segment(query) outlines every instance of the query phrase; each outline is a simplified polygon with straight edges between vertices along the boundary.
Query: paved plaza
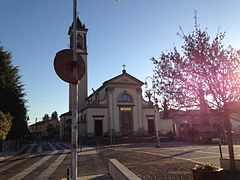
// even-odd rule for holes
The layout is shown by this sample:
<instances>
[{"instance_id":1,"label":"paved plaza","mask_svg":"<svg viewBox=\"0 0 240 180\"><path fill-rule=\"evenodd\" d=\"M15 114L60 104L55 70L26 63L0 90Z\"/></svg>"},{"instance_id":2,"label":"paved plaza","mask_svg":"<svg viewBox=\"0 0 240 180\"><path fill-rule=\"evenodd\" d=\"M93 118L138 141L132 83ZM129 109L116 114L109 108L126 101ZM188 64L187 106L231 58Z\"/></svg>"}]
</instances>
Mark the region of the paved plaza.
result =
<instances>
[{"instance_id":1,"label":"paved plaza","mask_svg":"<svg viewBox=\"0 0 240 180\"><path fill-rule=\"evenodd\" d=\"M151 176L147 176L147 179L155 179L152 177L156 177L154 173L163 174L171 179L183 177L179 179L192 179L190 169L197 163L211 163L219 167L219 159L220 157L218 145L199 145L180 142L162 142L160 148L155 148L155 143L140 143L122 144L114 145L114 152L107 146L101 146L97 150L95 146L87 146L82 148L82 152L78 151L78 174L81 179L104 179L109 178L108 173L108 158L117 157L126 166L137 173L137 174L145 169ZM59 179L66 178L67 174L67 168L71 167L71 151L68 144L61 142L46 142L37 142L26 146L14 156L0 157L0 179L18 180L21 179ZM240 158L240 145L234 145L236 158ZM227 145L222 145L223 157L228 157ZM169 170L165 168L169 166Z\"/></svg>"},{"instance_id":2,"label":"paved plaza","mask_svg":"<svg viewBox=\"0 0 240 180\"><path fill-rule=\"evenodd\" d=\"M162 142L160 148L154 148L155 144L153 143L149 143L127 144L123 144L115 147L118 149L124 151L129 151L144 152L144 153L156 155L170 157L189 161L197 163L210 163L215 165L216 166L220 167L220 160L219 162L220 154L219 145L205 145L193 144L181 142ZM235 157L236 159L240 159L240 145L234 145L234 149ZM223 158L225 157L225 158L229 157L228 154L228 150L227 145L221 145Z\"/></svg>"}]
</instances>

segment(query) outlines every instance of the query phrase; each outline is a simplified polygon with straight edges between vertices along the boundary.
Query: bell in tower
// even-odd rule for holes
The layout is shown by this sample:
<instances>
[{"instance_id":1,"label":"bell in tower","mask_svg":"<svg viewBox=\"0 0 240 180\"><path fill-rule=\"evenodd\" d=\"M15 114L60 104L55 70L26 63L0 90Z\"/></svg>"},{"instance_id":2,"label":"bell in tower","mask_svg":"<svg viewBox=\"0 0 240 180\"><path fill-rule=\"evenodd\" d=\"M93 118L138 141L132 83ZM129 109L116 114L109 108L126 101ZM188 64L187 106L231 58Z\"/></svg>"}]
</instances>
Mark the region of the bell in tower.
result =
<instances>
[{"instance_id":1,"label":"bell in tower","mask_svg":"<svg viewBox=\"0 0 240 180\"><path fill-rule=\"evenodd\" d=\"M80 53L85 53L85 54L87 53L86 40L86 36L88 29L86 29L85 24L83 24L80 20L78 16L77 19L77 29L76 33L77 41L77 52ZM70 48L72 48L73 44L73 33L72 35L73 29L73 23L69 28L68 34L70 37Z\"/></svg>"}]
</instances>

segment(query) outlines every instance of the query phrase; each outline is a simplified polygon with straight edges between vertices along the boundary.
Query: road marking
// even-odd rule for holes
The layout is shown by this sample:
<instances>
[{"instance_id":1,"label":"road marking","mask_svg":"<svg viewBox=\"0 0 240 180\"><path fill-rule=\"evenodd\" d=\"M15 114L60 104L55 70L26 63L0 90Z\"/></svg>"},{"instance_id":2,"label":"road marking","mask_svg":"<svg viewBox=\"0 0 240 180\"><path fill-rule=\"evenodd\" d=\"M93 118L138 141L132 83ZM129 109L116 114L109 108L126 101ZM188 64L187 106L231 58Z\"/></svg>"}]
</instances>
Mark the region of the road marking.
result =
<instances>
[{"instance_id":1,"label":"road marking","mask_svg":"<svg viewBox=\"0 0 240 180\"><path fill-rule=\"evenodd\" d=\"M84 146L83 145L82 150L81 152L79 147L78 150L78 155L83 155L96 154L97 152L96 153L96 148L94 147L88 146Z\"/></svg>"},{"instance_id":2,"label":"road marking","mask_svg":"<svg viewBox=\"0 0 240 180\"><path fill-rule=\"evenodd\" d=\"M182 160L186 160L196 163L200 163L200 162L193 160L185 158L179 157L174 156L176 157L174 157L170 155L160 154L153 153L149 152L141 151L142 152L136 151L140 153L145 153L151 155L160 156L165 157L178 159ZM123 151L130 151L130 152L133 150L120 150Z\"/></svg>"},{"instance_id":3,"label":"road marking","mask_svg":"<svg viewBox=\"0 0 240 180\"><path fill-rule=\"evenodd\" d=\"M210 157L215 158L219 157L220 159L220 153L208 152L203 151L199 150L196 151L193 152L196 153L200 153L212 155L214 154L215 156L211 156L197 157L193 157L185 158L186 160L199 159L212 158ZM176 151L177 154L176 154L167 155L169 154L165 155L171 157L182 156L181 152L182 153L186 154L190 151L191 154L191 149L187 150L189 151L181 151L183 152ZM228 154L223 153L224 156L227 156ZM171 151L172 153L175 149ZM189 156L195 156L193 155L189 154L191 155ZM217 154L219 156L216 156ZM143 152L145 152L144 150ZM162 153L161 155L163 155ZM183 156L182 158L184 158Z\"/></svg>"},{"instance_id":4,"label":"road marking","mask_svg":"<svg viewBox=\"0 0 240 180\"><path fill-rule=\"evenodd\" d=\"M59 148L64 149L68 149L68 147L67 146L62 144L62 142L59 142L56 144Z\"/></svg>"},{"instance_id":5,"label":"road marking","mask_svg":"<svg viewBox=\"0 0 240 180\"><path fill-rule=\"evenodd\" d=\"M13 163L5 165L5 166L0 168L0 174L2 171L6 171L5 170L10 168L26 160L27 159L22 159L20 160L19 160Z\"/></svg>"},{"instance_id":6,"label":"road marking","mask_svg":"<svg viewBox=\"0 0 240 180\"><path fill-rule=\"evenodd\" d=\"M9 180L17 180L21 179L32 172L40 166L49 159L55 154L58 153L58 150L55 150L48 155L38 161L30 166L26 169L25 169L21 172L14 176L8 179Z\"/></svg>"},{"instance_id":7,"label":"road marking","mask_svg":"<svg viewBox=\"0 0 240 180\"><path fill-rule=\"evenodd\" d=\"M216 155L217 154L219 155L218 158L219 156L220 158L220 153L214 152L205 151L199 150L195 149L197 150L193 149L183 149L185 150L181 149L173 149L169 151L174 152L176 151L177 153L178 154L182 152L185 153L193 151L197 153L212 154ZM228 154L226 153L221 153L225 156L228 156Z\"/></svg>"},{"instance_id":8,"label":"road marking","mask_svg":"<svg viewBox=\"0 0 240 180\"><path fill-rule=\"evenodd\" d=\"M172 151L171 152L175 153L173 152L177 152L177 154L182 153L186 153L190 151L193 151L197 153L212 154L216 155L217 153L219 156L217 157L221 157L220 156L220 153L205 151L201 150L206 148L200 147L202 148L198 148L194 147L195 148L173 148L175 149L171 148L162 148L160 149L165 151L161 153ZM223 156L228 156L228 154L226 153L222 153ZM146 149L141 149L141 151L143 151ZM209 147L207 148L211 148L213 147Z\"/></svg>"},{"instance_id":9,"label":"road marking","mask_svg":"<svg viewBox=\"0 0 240 180\"><path fill-rule=\"evenodd\" d=\"M31 154L32 151L36 143L36 142L32 144L31 145L29 149L28 148L27 154Z\"/></svg>"},{"instance_id":10,"label":"road marking","mask_svg":"<svg viewBox=\"0 0 240 180\"><path fill-rule=\"evenodd\" d=\"M131 150L121 149L120 151L134 152L143 153L151 155L159 156L164 157L173 158L183 160L189 161L200 164L204 164L204 162L197 161L193 159L186 158L173 156L171 155L160 154L156 152L157 153L153 153L144 151L137 151Z\"/></svg>"},{"instance_id":11,"label":"road marking","mask_svg":"<svg viewBox=\"0 0 240 180\"><path fill-rule=\"evenodd\" d=\"M207 156L209 157L205 156L207 157L200 157L190 158L188 158L192 160L195 159L203 159L212 158L216 158L220 156Z\"/></svg>"},{"instance_id":12,"label":"road marking","mask_svg":"<svg viewBox=\"0 0 240 180\"><path fill-rule=\"evenodd\" d=\"M39 143L37 151L39 153L43 152L42 151L42 143Z\"/></svg>"},{"instance_id":13,"label":"road marking","mask_svg":"<svg viewBox=\"0 0 240 180\"><path fill-rule=\"evenodd\" d=\"M55 150L57 148L54 148L52 144L49 142L48 143L48 144L52 150Z\"/></svg>"},{"instance_id":14,"label":"road marking","mask_svg":"<svg viewBox=\"0 0 240 180\"><path fill-rule=\"evenodd\" d=\"M182 148L160 148L164 150L176 151L174 150L183 151L187 151L192 150L190 151L196 150L197 151L202 149L211 148L209 147L204 148L202 147L186 147L188 148L184 147Z\"/></svg>"},{"instance_id":15,"label":"road marking","mask_svg":"<svg viewBox=\"0 0 240 180\"><path fill-rule=\"evenodd\" d=\"M47 180L54 172L57 168L62 162L68 154L67 153L66 154L67 150L65 150L64 149L63 154L60 155L53 163L38 176L35 180Z\"/></svg>"},{"instance_id":16,"label":"road marking","mask_svg":"<svg viewBox=\"0 0 240 180\"><path fill-rule=\"evenodd\" d=\"M219 156L217 157L220 157L220 153L213 152L199 151L195 151L197 152L209 154L218 154ZM222 153L222 155L227 156L229 155L226 153Z\"/></svg>"},{"instance_id":17,"label":"road marking","mask_svg":"<svg viewBox=\"0 0 240 180\"><path fill-rule=\"evenodd\" d=\"M0 173L8 169L13 167L14 166L23 162L26 160L28 159L26 158L31 158L37 156L35 155L31 155L29 156L25 157L27 156L23 157L25 156L21 157L24 159L16 160L15 161L15 162L10 163L12 162L6 162L9 163L5 165L4 163L4 166L0 168Z\"/></svg>"},{"instance_id":18,"label":"road marking","mask_svg":"<svg viewBox=\"0 0 240 180\"><path fill-rule=\"evenodd\" d=\"M59 148L63 150L65 149L61 144L57 143L55 145Z\"/></svg>"}]
</instances>

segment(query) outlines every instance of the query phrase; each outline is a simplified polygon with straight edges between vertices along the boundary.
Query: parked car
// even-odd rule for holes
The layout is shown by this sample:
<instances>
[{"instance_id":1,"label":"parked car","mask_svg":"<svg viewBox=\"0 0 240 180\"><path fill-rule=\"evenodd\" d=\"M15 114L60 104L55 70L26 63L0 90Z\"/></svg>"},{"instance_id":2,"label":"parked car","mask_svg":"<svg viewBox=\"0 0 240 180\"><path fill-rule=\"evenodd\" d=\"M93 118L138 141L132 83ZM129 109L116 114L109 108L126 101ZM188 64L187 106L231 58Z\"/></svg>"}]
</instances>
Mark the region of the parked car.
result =
<instances>
[{"instance_id":1,"label":"parked car","mask_svg":"<svg viewBox=\"0 0 240 180\"><path fill-rule=\"evenodd\" d=\"M212 138L211 142L215 144L218 144L220 141L221 145L223 143L222 138L218 137L213 137L215 138Z\"/></svg>"}]
</instances>

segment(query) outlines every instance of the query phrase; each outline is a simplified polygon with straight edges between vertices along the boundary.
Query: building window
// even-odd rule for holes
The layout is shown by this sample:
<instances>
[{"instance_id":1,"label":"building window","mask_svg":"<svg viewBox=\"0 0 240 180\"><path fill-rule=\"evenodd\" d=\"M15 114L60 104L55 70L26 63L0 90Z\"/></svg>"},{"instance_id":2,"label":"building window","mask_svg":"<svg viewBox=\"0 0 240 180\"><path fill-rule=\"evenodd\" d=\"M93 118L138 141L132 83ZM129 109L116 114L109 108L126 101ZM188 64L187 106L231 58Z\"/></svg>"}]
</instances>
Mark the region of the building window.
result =
<instances>
[{"instance_id":1,"label":"building window","mask_svg":"<svg viewBox=\"0 0 240 180\"><path fill-rule=\"evenodd\" d=\"M133 109L130 107L120 107L120 111L131 111Z\"/></svg>"},{"instance_id":2,"label":"building window","mask_svg":"<svg viewBox=\"0 0 240 180\"><path fill-rule=\"evenodd\" d=\"M125 92L121 94L120 95L118 98L118 102L133 102L132 97L128 94L126 93L128 92Z\"/></svg>"}]
</instances>

